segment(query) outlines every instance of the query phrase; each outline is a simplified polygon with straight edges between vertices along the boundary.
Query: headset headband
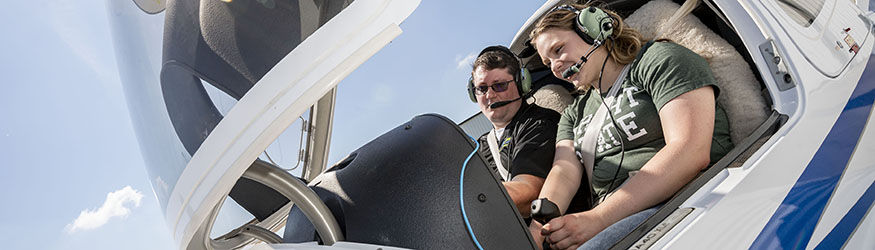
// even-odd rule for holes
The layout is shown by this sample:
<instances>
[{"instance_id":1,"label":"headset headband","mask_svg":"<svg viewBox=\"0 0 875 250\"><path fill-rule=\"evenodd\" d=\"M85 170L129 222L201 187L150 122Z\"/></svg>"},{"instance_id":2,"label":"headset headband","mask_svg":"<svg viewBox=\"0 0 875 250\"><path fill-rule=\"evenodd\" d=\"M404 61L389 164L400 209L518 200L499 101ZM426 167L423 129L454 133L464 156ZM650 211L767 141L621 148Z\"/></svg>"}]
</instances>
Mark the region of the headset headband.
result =
<instances>
[{"instance_id":1,"label":"headset headband","mask_svg":"<svg viewBox=\"0 0 875 250\"><path fill-rule=\"evenodd\" d=\"M561 10L573 12L577 15L576 16L572 29L586 42L590 44L600 43L612 35L613 29L613 17L603 10L597 7L589 6L581 10L571 5L561 5L553 8L550 12Z\"/></svg>"},{"instance_id":2,"label":"headset headband","mask_svg":"<svg viewBox=\"0 0 875 250\"><path fill-rule=\"evenodd\" d=\"M521 61L516 54L515 54L508 48L504 46L500 45L492 45L494 46L489 46L485 48L478 54L477 58L488 52L494 51L498 51L510 56L517 63L519 68L519 72L515 72L513 76L514 80L518 85L522 81L523 75L521 71L525 68L524 67Z\"/></svg>"}]
</instances>

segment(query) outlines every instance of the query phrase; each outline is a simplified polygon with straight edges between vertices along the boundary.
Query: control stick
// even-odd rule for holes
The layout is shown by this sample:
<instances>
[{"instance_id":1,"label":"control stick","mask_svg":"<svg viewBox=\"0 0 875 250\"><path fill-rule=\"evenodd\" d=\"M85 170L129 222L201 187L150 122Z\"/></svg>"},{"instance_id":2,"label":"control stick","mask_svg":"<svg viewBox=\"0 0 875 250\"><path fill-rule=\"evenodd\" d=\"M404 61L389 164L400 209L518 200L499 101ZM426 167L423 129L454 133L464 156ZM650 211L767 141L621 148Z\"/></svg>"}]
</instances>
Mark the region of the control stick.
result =
<instances>
[{"instance_id":1,"label":"control stick","mask_svg":"<svg viewBox=\"0 0 875 250\"><path fill-rule=\"evenodd\" d=\"M559 209L557 205L546 198L540 198L532 202L531 209L531 215L533 219L537 221L543 225L545 224L554 218L561 216Z\"/></svg>"}]
</instances>

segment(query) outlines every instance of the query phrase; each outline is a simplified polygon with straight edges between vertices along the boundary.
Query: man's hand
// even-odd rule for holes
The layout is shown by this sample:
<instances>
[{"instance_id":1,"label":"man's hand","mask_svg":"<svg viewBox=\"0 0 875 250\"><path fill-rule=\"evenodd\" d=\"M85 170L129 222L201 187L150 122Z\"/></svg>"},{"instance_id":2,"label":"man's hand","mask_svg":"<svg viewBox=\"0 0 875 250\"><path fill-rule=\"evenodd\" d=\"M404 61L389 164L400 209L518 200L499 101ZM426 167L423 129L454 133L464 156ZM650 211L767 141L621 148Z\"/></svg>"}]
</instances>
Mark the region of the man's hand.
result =
<instances>
[{"instance_id":1,"label":"man's hand","mask_svg":"<svg viewBox=\"0 0 875 250\"><path fill-rule=\"evenodd\" d=\"M589 211L560 216L552 220L542 227L541 233L553 249L576 249L584 243L609 226L597 216Z\"/></svg>"}]
</instances>

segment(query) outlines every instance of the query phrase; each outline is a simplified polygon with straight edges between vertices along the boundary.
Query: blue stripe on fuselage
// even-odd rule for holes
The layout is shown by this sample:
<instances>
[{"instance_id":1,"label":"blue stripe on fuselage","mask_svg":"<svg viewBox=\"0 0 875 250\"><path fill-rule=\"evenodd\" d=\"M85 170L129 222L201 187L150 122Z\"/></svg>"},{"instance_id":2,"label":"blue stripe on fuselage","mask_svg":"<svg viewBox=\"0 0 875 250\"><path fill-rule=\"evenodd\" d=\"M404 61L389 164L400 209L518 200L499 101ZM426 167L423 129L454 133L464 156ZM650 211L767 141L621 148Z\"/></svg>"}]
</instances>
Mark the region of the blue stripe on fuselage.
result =
<instances>
[{"instance_id":1,"label":"blue stripe on fuselage","mask_svg":"<svg viewBox=\"0 0 875 250\"><path fill-rule=\"evenodd\" d=\"M849 161L852 154L858 143L871 111L875 97L875 56L870 56L869 60L861 78L839 117L811 161L781 204L752 244L750 249L804 249L807 245L819 220Z\"/></svg>"},{"instance_id":2,"label":"blue stripe on fuselage","mask_svg":"<svg viewBox=\"0 0 875 250\"><path fill-rule=\"evenodd\" d=\"M839 222L831 231L815 248L815 250L838 249L843 247L851 235L856 229L862 221L867 212L875 201L875 182L873 182L844 217Z\"/></svg>"}]
</instances>

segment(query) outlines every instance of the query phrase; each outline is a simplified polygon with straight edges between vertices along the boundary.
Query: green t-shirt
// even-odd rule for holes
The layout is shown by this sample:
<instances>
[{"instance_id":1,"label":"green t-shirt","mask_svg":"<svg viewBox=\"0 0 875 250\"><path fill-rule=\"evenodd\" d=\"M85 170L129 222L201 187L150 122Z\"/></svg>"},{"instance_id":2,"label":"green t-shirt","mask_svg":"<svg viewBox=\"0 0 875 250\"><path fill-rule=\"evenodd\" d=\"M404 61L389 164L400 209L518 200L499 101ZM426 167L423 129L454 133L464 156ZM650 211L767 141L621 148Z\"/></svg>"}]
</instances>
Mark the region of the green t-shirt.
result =
<instances>
[{"instance_id":1,"label":"green t-shirt","mask_svg":"<svg viewBox=\"0 0 875 250\"><path fill-rule=\"evenodd\" d=\"M597 142L592 184L592 191L595 196L604 194L614 177L621 158L621 144L619 140L623 140L625 148L622 166L610 191L619 186L627 179L629 171L637 171L665 145L658 110L675 97L692 90L705 86L713 86L716 94L720 94L706 60L695 53L677 44L665 42L656 42L642 55L629 71L613 104L609 109L619 127L612 125L610 116L606 114ZM579 159L583 134L602 101L592 90L575 98L562 114L558 128L557 141L566 140L574 140L574 145ZM715 115L715 124L710 157L712 165L733 147L730 140L728 120L724 110L717 104ZM586 191L582 185L578 192Z\"/></svg>"}]
</instances>

